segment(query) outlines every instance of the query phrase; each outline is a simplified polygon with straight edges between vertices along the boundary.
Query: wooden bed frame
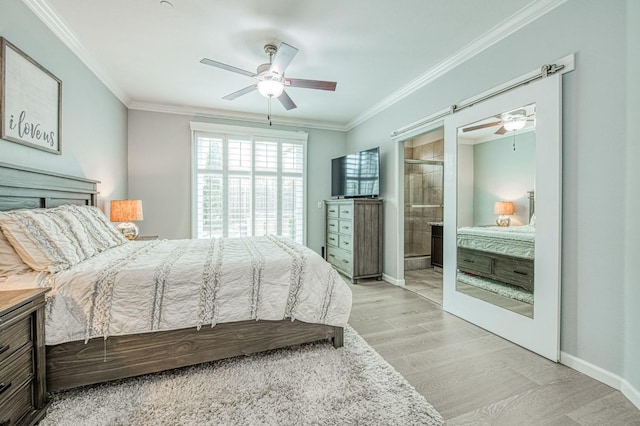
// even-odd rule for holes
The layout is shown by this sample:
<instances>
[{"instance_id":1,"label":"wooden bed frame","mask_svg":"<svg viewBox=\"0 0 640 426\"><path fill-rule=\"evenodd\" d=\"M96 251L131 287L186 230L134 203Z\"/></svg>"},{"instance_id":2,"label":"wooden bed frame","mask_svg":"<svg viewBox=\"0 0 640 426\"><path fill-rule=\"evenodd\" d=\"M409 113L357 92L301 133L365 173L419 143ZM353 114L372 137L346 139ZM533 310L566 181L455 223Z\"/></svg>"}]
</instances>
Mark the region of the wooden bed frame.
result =
<instances>
[{"instance_id":1,"label":"wooden bed frame","mask_svg":"<svg viewBox=\"0 0 640 426\"><path fill-rule=\"evenodd\" d=\"M520 287L528 291L533 292L534 288L534 259L527 259L506 255L498 254L481 250L457 247L458 269L463 272ZM528 191L529 211L529 222L535 211L535 198L534 191Z\"/></svg>"},{"instance_id":2,"label":"wooden bed frame","mask_svg":"<svg viewBox=\"0 0 640 426\"><path fill-rule=\"evenodd\" d=\"M46 373L48 390L65 389L149 373L305 343L329 339L336 348L343 346L343 328L339 327L288 320L276 321L248 321L220 324L213 327L191 328L123 336L112 336L105 340L101 338L93 338L86 344L82 341L65 343L46 347ZM0 212L22 208L52 208L64 204L97 205L97 181L7 164L0 162Z\"/></svg>"}]
</instances>

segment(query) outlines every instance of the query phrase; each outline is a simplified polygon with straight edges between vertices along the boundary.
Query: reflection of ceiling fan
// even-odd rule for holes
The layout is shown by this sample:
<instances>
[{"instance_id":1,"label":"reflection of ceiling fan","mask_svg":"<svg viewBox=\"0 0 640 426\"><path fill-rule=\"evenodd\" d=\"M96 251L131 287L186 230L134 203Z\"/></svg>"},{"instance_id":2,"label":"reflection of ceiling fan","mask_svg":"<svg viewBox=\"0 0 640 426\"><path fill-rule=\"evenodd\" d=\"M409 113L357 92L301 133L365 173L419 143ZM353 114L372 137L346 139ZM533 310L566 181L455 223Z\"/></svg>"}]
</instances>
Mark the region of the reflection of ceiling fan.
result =
<instances>
[{"instance_id":1,"label":"reflection of ceiling fan","mask_svg":"<svg viewBox=\"0 0 640 426\"><path fill-rule=\"evenodd\" d=\"M469 132L498 125L502 126L494 133L500 135L504 134L508 131L512 131L519 130L525 127L527 121L535 121L534 113L528 116L527 117L525 109L520 109L513 111L504 113L494 116L500 119L500 121L486 123L468 127L462 129L463 132Z\"/></svg>"},{"instance_id":2,"label":"reflection of ceiling fan","mask_svg":"<svg viewBox=\"0 0 640 426\"><path fill-rule=\"evenodd\" d=\"M259 65L256 73L251 72L222 63L205 58L200 61L201 63L216 67L257 79L257 83L223 97L223 99L231 100L251 92L257 89L262 95L269 98L275 97L279 100L286 110L297 108L295 104L284 90L285 87L293 87L334 91L336 87L336 82L287 78L284 75L287 67L299 50L285 43L281 43L279 48L270 44L265 45L264 50L269 56L269 63Z\"/></svg>"}]
</instances>

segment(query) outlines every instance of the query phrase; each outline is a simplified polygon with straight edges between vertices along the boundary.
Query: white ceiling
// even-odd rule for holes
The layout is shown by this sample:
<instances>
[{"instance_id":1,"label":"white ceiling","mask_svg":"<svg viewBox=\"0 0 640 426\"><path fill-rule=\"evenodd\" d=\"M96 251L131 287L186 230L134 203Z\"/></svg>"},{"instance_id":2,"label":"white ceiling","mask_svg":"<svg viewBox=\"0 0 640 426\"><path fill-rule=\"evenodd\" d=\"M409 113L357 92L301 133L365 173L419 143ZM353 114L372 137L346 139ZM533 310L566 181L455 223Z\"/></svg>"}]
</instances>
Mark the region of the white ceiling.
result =
<instances>
[{"instance_id":1,"label":"white ceiling","mask_svg":"<svg viewBox=\"0 0 640 426\"><path fill-rule=\"evenodd\" d=\"M267 43L285 42L298 48L299 52L287 70L287 77L338 81L337 90L332 92L295 88L286 89L299 108L286 112L277 101L273 105L273 115L288 120L323 122L347 128L374 107L380 107L407 91L407 85L427 77L444 64L471 54L513 31L513 22L523 25L562 2L557 0L340 0L226 0L172 0L173 8L162 7L159 0L111 0L107 1L47 0L23 0L67 43L128 107L144 109L180 108L209 109L266 115L267 100L255 91L233 101L222 100L223 96L252 84L254 79L198 63L204 57L251 71L268 59L262 47Z\"/></svg>"}]
</instances>

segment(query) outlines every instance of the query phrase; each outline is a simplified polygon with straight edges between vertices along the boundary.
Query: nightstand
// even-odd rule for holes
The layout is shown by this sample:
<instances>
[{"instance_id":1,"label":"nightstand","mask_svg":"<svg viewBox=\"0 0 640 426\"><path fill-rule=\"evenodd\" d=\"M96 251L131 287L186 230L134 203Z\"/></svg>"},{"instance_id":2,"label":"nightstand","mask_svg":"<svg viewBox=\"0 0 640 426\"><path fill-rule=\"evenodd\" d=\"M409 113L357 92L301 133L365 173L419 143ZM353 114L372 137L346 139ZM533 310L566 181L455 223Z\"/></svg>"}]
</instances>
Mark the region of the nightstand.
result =
<instances>
[{"instance_id":1,"label":"nightstand","mask_svg":"<svg viewBox=\"0 0 640 426\"><path fill-rule=\"evenodd\" d=\"M148 236L139 236L134 240L137 241L147 241L156 240L160 237L156 235L150 235Z\"/></svg>"},{"instance_id":2,"label":"nightstand","mask_svg":"<svg viewBox=\"0 0 640 426\"><path fill-rule=\"evenodd\" d=\"M45 294L49 288L0 291L0 425L11 425L18 424L33 425L43 417L48 405L46 388L44 322Z\"/></svg>"}]
</instances>

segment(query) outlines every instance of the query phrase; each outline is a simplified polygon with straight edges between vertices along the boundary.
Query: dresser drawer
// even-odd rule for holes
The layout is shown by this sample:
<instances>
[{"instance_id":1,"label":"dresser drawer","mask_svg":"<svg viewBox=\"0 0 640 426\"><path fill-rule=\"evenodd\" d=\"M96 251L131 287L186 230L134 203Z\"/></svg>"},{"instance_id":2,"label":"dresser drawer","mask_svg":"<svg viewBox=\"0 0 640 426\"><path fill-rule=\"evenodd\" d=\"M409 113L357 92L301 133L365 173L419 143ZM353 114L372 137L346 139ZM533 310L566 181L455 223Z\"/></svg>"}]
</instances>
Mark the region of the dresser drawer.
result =
<instances>
[{"instance_id":1,"label":"dresser drawer","mask_svg":"<svg viewBox=\"0 0 640 426\"><path fill-rule=\"evenodd\" d=\"M333 247L328 247L327 256L327 260L333 265L337 268L349 274L352 272L352 265L351 254L341 249Z\"/></svg>"},{"instance_id":2,"label":"dresser drawer","mask_svg":"<svg viewBox=\"0 0 640 426\"><path fill-rule=\"evenodd\" d=\"M339 206L339 217L342 218L351 219L353 214L353 206L351 205L343 205Z\"/></svg>"},{"instance_id":3,"label":"dresser drawer","mask_svg":"<svg viewBox=\"0 0 640 426\"><path fill-rule=\"evenodd\" d=\"M477 253L470 252L463 249L458 249L458 269L466 271L476 271L481 273L490 274L492 273L493 262L492 258L476 254Z\"/></svg>"},{"instance_id":4,"label":"dresser drawer","mask_svg":"<svg viewBox=\"0 0 640 426\"><path fill-rule=\"evenodd\" d=\"M352 235L353 231L353 223L349 220L340 220L339 223L339 233L342 234Z\"/></svg>"},{"instance_id":5,"label":"dresser drawer","mask_svg":"<svg viewBox=\"0 0 640 426\"><path fill-rule=\"evenodd\" d=\"M352 253L352 237L351 235L347 235L341 234L339 237L339 247L350 253Z\"/></svg>"},{"instance_id":6,"label":"dresser drawer","mask_svg":"<svg viewBox=\"0 0 640 426\"><path fill-rule=\"evenodd\" d=\"M329 217L333 217L337 218L339 215L339 206L337 205L327 205L327 216Z\"/></svg>"},{"instance_id":7,"label":"dresser drawer","mask_svg":"<svg viewBox=\"0 0 640 426\"><path fill-rule=\"evenodd\" d=\"M338 247L339 245L339 236L337 233L329 232L327 234L327 244L332 245Z\"/></svg>"},{"instance_id":8,"label":"dresser drawer","mask_svg":"<svg viewBox=\"0 0 640 426\"><path fill-rule=\"evenodd\" d=\"M336 234L339 230L339 221L336 219L328 219L327 222L327 232L336 232Z\"/></svg>"},{"instance_id":9,"label":"dresser drawer","mask_svg":"<svg viewBox=\"0 0 640 426\"><path fill-rule=\"evenodd\" d=\"M32 328L31 323L31 315L13 324L0 327L0 362L2 362L20 348L31 341L31 332Z\"/></svg>"},{"instance_id":10,"label":"dresser drawer","mask_svg":"<svg viewBox=\"0 0 640 426\"><path fill-rule=\"evenodd\" d=\"M32 403L33 397L33 387L31 383L27 383L22 386L14 389L7 390L7 399L0 406L0 425L17 425L19 420L26 414L33 409Z\"/></svg>"},{"instance_id":11,"label":"dresser drawer","mask_svg":"<svg viewBox=\"0 0 640 426\"><path fill-rule=\"evenodd\" d=\"M33 355L31 347L26 346L13 354L10 358L3 362L0 368L0 412L4 412L9 408L6 404L10 397L16 389L26 382L30 383L33 376L33 362L32 364Z\"/></svg>"},{"instance_id":12,"label":"dresser drawer","mask_svg":"<svg viewBox=\"0 0 640 426\"><path fill-rule=\"evenodd\" d=\"M534 268L533 261L525 260L499 258L495 260L494 267L494 273L497 279L501 281L518 285L528 290L532 290L534 285Z\"/></svg>"}]
</instances>

